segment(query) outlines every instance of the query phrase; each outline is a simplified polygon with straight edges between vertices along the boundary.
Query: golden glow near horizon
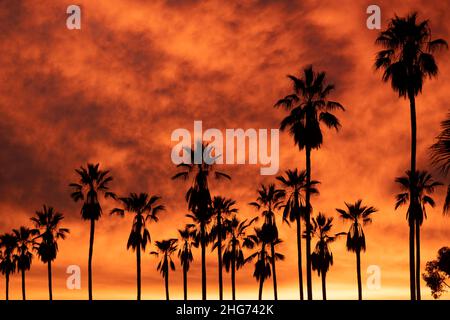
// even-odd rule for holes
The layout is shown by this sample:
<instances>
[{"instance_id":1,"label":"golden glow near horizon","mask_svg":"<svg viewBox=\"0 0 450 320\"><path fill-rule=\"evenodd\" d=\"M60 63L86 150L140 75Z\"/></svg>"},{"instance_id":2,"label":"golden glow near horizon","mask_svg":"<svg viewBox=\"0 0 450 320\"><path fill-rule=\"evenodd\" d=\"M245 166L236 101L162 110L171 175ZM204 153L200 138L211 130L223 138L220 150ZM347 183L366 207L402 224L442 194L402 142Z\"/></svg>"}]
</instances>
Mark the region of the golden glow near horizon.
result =
<instances>
[{"instance_id":1,"label":"golden glow near horizon","mask_svg":"<svg viewBox=\"0 0 450 320\"><path fill-rule=\"evenodd\" d=\"M65 23L67 3L63 1L9 2L0 8L0 75L0 147L0 233L29 224L29 218L44 202L65 213L64 225L71 230L68 239L60 242L59 253L54 265L54 299L87 299L87 270L89 223L80 219L80 204L70 200L68 184L76 179L74 169L89 162L98 162L115 177L111 187L120 195L141 191L161 195L167 210L160 215L160 221L149 226L153 241L177 236L177 229L189 221L184 196L189 184L169 179L177 171L170 159L172 130L192 127L193 120L202 120L205 128L277 128L286 112L272 108L275 102L291 90L286 74L298 74L304 65L313 64L316 69L326 71L329 81L337 86L332 98L343 103L347 111L338 114L342 127L339 133L325 129L323 147L312 154L312 178L320 181L320 195L312 198L314 213L322 212L334 217L334 231L347 231L349 226L338 218L335 209L360 198L379 209L373 216L373 223L365 228L367 251L362 255L363 297L367 299L409 299L408 234L405 208L394 210L395 194L399 192L393 178L404 174L409 165L410 132L408 102L398 97L373 69L375 54L379 48L373 43L379 31L366 28L368 1L242 1L239 5L217 1L200 2L156 1L80 1L82 12L82 30L67 30ZM136 299L136 258L134 252L125 250L132 218L111 217L108 212L117 204L108 199L102 202L104 214L96 227L94 254L94 299ZM449 52L438 54L439 78L427 81L417 101L418 134L417 153L418 168L430 171L435 179L448 182L430 163L429 150L449 109L445 102L450 88L450 69ZM258 165L221 165L220 170L232 175L232 181L211 181L212 194L234 198L243 218L259 214L247 204L255 199L258 184L274 182L274 176L261 176ZM327 275L328 299L357 299L356 256L346 251L344 238L332 244L334 263ZM450 2L417 0L407 1L378 1L382 11L382 28L394 13L403 15L416 8L423 19L430 19L434 36L450 40L450 26L445 13L450 11ZM445 186L435 192L436 208L428 210L421 234L422 273L426 262L436 257L438 249L449 244L450 220L441 214L445 190ZM288 227L278 215L279 235L284 241L279 249L287 258L277 266L280 299L298 299L295 226ZM164 299L164 281L156 270L157 259L148 253L155 248L153 244L142 257L142 299ZM27 299L48 299L46 268L36 257L27 278ZM280 172L295 167L305 169L304 152L299 152L288 133L280 133ZM237 273L237 299L257 299L258 287L253 275L253 265L247 265ZM188 276L189 298L201 298L200 250L195 248L193 264ZM217 255L207 248L208 298L217 299ZM66 289L66 267L73 264L81 266L82 286L80 290ZM177 269L170 277L171 299L182 299L182 271L175 255ZM372 291L366 287L367 269L371 264L381 267L381 289ZM21 299L20 274L11 276L10 299ZM265 281L263 298L273 299L272 279ZM322 299L320 280L314 272L314 298ZM230 299L230 275L224 271L225 298ZM422 280L422 298L431 299L430 292ZM0 277L0 295L3 299L5 282Z\"/></svg>"}]
</instances>

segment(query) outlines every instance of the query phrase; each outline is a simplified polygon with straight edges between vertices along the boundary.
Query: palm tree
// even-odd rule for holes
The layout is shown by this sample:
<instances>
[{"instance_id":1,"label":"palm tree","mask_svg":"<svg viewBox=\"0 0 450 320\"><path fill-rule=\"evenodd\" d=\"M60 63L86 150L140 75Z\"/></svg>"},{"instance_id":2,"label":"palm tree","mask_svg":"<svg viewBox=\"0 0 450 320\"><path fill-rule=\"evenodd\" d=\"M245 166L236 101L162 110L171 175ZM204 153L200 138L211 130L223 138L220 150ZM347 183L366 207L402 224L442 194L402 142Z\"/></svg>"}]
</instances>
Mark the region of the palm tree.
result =
<instances>
[{"instance_id":1,"label":"palm tree","mask_svg":"<svg viewBox=\"0 0 450 320\"><path fill-rule=\"evenodd\" d=\"M201 150L203 155L211 155L212 149L206 145L198 142L195 147L190 148L191 159L190 163L183 163L178 165L182 170L173 176L172 179L187 179L192 175L192 184L186 194L186 198L188 205L188 209L193 213L188 215L198 226L198 235L201 248L202 270L202 299L206 301L207 295L206 270L206 247L209 241L209 237L207 228L212 219L211 201L212 203L208 182L211 175L218 179L222 178L231 179L227 174L215 170L215 166L208 161L202 161L197 164L196 161L195 153Z\"/></svg>"},{"instance_id":2,"label":"palm tree","mask_svg":"<svg viewBox=\"0 0 450 320\"><path fill-rule=\"evenodd\" d=\"M288 195L284 207L283 218L289 225L289 222L296 222L297 232L297 242L298 264L298 274L299 282L300 300L304 300L303 286L302 263L301 234L301 219L304 218L305 206L305 202L304 202L306 190L309 189L309 194L319 194L316 185L320 183L317 181L310 181L310 186L308 189L306 182L306 171L300 171L296 170L286 170L286 177L278 176L277 178L282 184L285 189L285 193Z\"/></svg>"},{"instance_id":3,"label":"palm tree","mask_svg":"<svg viewBox=\"0 0 450 320\"><path fill-rule=\"evenodd\" d=\"M183 284L184 300L187 300L187 291L188 293L187 284L187 274L190 267L190 263L193 261L192 246L198 247L198 243L195 240L195 232L193 224L187 224L184 229L178 231L180 236L180 240L183 245L179 248L178 255L183 271Z\"/></svg>"},{"instance_id":4,"label":"palm tree","mask_svg":"<svg viewBox=\"0 0 450 320\"><path fill-rule=\"evenodd\" d=\"M331 230L333 225L332 226L333 217L326 217L323 213L319 213L316 218L312 218L312 235L318 239L316 244L315 249L311 257L312 265L312 269L317 271L319 276L321 276L322 284L322 290L323 300L326 300L326 275L331 265L333 265L333 256L331 251L329 245L333 242L340 236L346 233L338 233L334 235L330 235Z\"/></svg>"},{"instance_id":5,"label":"palm tree","mask_svg":"<svg viewBox=\"0 0 450 320\"><path fill-rule=\"evenodd\" d=\"M47 263L48 271L48 278L49 300L52 300L52 263L56 258L58 250L58 240L64 240L69 232L69 229L60 227L61 222L64 218L63 214L57 212L54 208L43 205L43 210L36 212L35 216L31 218L31 219L39 233L37 238L41 241L36 244L35 248L40 259L43 263Z\"/></svg>"},{"instance_id":6,"label":"palm tree","mask_svg":"<svg viewBox=\"0 0 450 320\"><path fill-rule=\"evenodd\" d=\"M137 278L137 300L141 300L141 251L145 252L147 243L151 243L151 238L150 233L146 226L148 220L156 222L158 221L158 213L166 208L162 205L156 203L160 200L160 196L150 196L145 193L135 194L137 193L130 193L129 197L122 197L118 199L122 204L124 208L116 208L112 209L111 214L116 214L123 217L126 212L134 214L131 231L127 243L127 249L133 248L131 249L136 252Z\"/></svg>"},{"instance_id":7,"label":"palm tree","mask_svg":"<svg viewBox=\"0 0 450 320\"><path fill-rule=\"evenodd\" d=\"M25 275L26 271L30 270L32 262L33 257L32 250L34 246L34 238L38 233L37 229L32 229L22 226L18 229L13 229L13 233L16 239L17 243L17 248L16 246L17 254L17 269L21 272L22 284L22 299L26 300Z\"/></svg>"},{"instance_id":8,"label":"palm tree","mask_svg":"<svg viewBox=\"0 0 450 320\"><path fill-rule=\"evenodd\" d=\"M358 200L353 204L345 203L347 209L336 209L343 220L352 222L350 228L347 234L347 239L346 246L348 251L355 252L356 256L358 292L358 299L362 301L362 292L361 269L361 262L360 253L366 251L366 244L363 226L371 223L372 219L371 215L379 210L371 206L362 206L362 200Z\"/></svg>"},{"instance_id":9,"label":"palm tree","mask_svg":"<svg viewBox=\"0 0 450 320\"><path fill-rule=\"evenodd\" d=\"M6 283L5 287L6 291L5 296L7 302L9 299L9 283L10 275L16 271L17 263L17 256L14 252L17 246L17 240L14 235L9 233L4 234L0 235L0 249L4 248L0 253L0 271L5 277Z\"/></svg>"},{"instance_id":10,"label":"palm tree","mask_svg":"<svg viewBox=\"0 0 450 320\"><path fill-rule=\"evenodd\" d=\"M212 203L212 210L213 214L216 218L215 223L211 231L211 236L212 240L217 240L214 244L213 249L217 248L218 256L218 269L219 291L219 300L223 300L223 269L222 256L223 240L226 236L226 230L223 226L223 218L229 215L238 211L237 209L233 207L236 203L234 200L225 198L220 196L214 196Z\"/></svg>"},{"instance_id":11,"label":"palm tree","mask_svg":"<svg viewBox=\"0 0 450 320\"><path fill-rule=\"evenodd\" d=\"M76 202L83 201L83 205L81 209L81 215L83 220L90 220L90 237L89 246L88 269L88 282L89 300L92 300L92 264L94 240L95 228L95 222L101 218L102 210L98 197L99 193L103 193L105 198L116 198L115 194L109 190L109 184L113 179L108 170L104 171L99 169L99 164L95 164L88 163L85 169L82 165L79 169L75 169L75 171L79 176L79 183L71 183L69 186L73 188L73 192L71 194L71 198Z\"/></svg>"},{"instance_id":12,"label":"palm tree","mask_svg":"<svg viewBox=\"0 0 450 320\"><path fill-rule=\"evenodd\" d=\"M422 91L423 83L427 77L432 78L437 76L438 72L438 68L433 54L443 48L448 48L447 43L442 39L432 39L430 26L428 20L418 21L417 13L414 12L405 17L400 17L396 16L392 18L386 30L382 31L375 42L383 48L377 55L375 65L376 69L383 69L384 71L382 78L383 82L390 82L393 90L398 93L400 97L409 99L410 107L411 137L411 149L410 172L416 172L416 108L415 97L419 95ZM409 252L410 274L410 285L411 299L415 300L417 295L420 297L420 273L415 275L415 269L421 266L414 266L414 232L415 222L413 219L409 226L409 235L410 247ZM418 196L412 194L413 190L410 190L412 200Z\"/></svg>"},{"instance_id":13,"label":"palm tree","mask_svg":"<svg viewBox=\"0 0 450 320\"><path fill-rule=\"evenodd\" d=\"M338 109L344 110L344 107L339 103L334 101L328 100L328 96L334 89L334 85L327 84L325 72L314 72L313 67L309 66L304 69L302 78L298 78L289 74L288 78L293 82L293 93L279 100L275 105L276 108L282 106L290 113L281 121L280 128L283 131L288 129L300 151L305 149L306 163L306 183L308 186L311 182L311 151L315 149L320 149L323 139L321 128L321 123L325 124L328 128L335 128L337 131L340 127L340 122L332 112ZM312 300L311 255L311 217L312 207L310 201L311 194L307 188L305 195L305 202L306 244L306 256L307 286L308 300Z\"/></svg>"},{"instance_id":14,"label":"palm tree","mask_svg":"<svg viewBox=\"0 0 450 320\"><path fill-rule=\"evenodd\" d=\"M273 259L267 251L267 247L268 243L272 242L272 236L271 232L267 229L259 228L255 228L255 234L249 235L249 248L256 246L260 246L258 250L249 256L244 260L244 264L253 261L256 257L255 267L253 275L258 282L259 280L259 290L258 299L262 300L263 287L265 280L269 278L272 274L271 269L271 263ZM278 253L277 253L274 259L284 259L284 256ZM276 244L281 242L278 238Z\"/></svg>"},{"instance_id":15,"label":"palm tree","mask_svg":"<svg viewBox=\"0 0 450 320\"><path fill-rule=\"evenodd\" d=\"M434 192L435 188L442 185L442 183L433 180L432 175L425 171L416 171L415 175L408 170L405 176L397 177L395 181L400 184L400 186L403 192L397 195L395 209L408 203L409 202L407 217L408 223L415 225L416 247L416 276L419 280L416 284L418 290L416 296L417 300L421 300L420 285L420 227L426 217L426 205L435 206L435 202L430 195ZM410 197L414 194L414 198Z\"/></svg>"},{"instance_id":16,"label":"palm tree","mask_svg":"<svg viewBox=\"0 0 450 320\"><path fill-rule=\"evenodd\" d=\"M157 241L155 243L157 250L150 253L157 256L162 255L160 262L158 264L157 269L165 280L166 300L169 300L169 268L175 272L175 265L171 257L173 253L177 250L177 239L167 239L169 240Z\"/></svg>"},{"instance_id":17,"label":"palm tree","mask_svg":"<svg viewBox=\"0 0 450 320\"><path fill-rule=\"evenodd\" d=\"M265 220L262 228L266 236L270 238L267 244L270 244L271 252L271 260L273 279L274 295L274 299L277 300L277 289L276 266L276 261L275 245L279 243L277 226L276 224L275 211L280 209L282 207L285 194L284 190L276 189L275 184L270 184L269 186L261 185L261 188L257 191L259 195L255 202L248 203L258 210L262 210L261 213Z\"/></svg>"},{"instance_id":18,"label":"palm tree","mask_svg":"<svg viewBox=\"0 0 450 320\"><path fill-rule=\"evenodd\" d=\"M449 175L448 174L450 167L450 112L445 120L441 123L441 132L436 139L437 140L431 147L433 152L432 159L434 165L438 166L445 175ZM446 196L443 210L444 214L448 214L450 209L450 183L447 188L447 192Z\"/></svg>"},{"instance_id":19,"label":"palm tree","mask_svg":"<svg viewBox=\"0 0 450 320\"><path fill-rule=\"evenodd\" d=\"M244 264L245 261L243 252L243 248L253 248L253 243L246 233L246 229L252 225L258 218L257 216L249 221L246 219L241 222L235 214L232 218L225 221L225 226L228 236L224 247L223 260L224 265L227 272L231 271L232 300L236 300L236 271L240 269Z\"/></svg>"}]
</instances>

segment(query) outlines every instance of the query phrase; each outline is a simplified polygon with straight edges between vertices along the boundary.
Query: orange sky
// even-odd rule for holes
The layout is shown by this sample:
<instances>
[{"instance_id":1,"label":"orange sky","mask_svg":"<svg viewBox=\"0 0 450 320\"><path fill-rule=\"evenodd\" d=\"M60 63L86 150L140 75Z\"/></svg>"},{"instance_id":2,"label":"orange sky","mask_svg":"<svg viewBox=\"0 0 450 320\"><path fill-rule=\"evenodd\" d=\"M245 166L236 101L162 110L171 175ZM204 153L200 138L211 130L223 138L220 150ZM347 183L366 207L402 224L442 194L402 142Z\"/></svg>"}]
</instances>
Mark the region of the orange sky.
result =
<instances>
[{"instance_id":1,"label":"orange sky","mask_svg":"<svg viewBox=\"0 0 450 320\"><path fill-rule=\"evenodd\" d=\"M89 224L80 220L79 205L71 201L67 184L76 178L73 169L87 162L99 162L111 171L115 179L112 187L120 196L132 191L161 195L167 208L159 223L150 227L153 240L174 237L187 220L184 196L188 184L169 180L176 171L170 160L172 130L179 128L193 129L193 120L202 120L205 128L277 128L284 112L271 108L277 99L290 93L290 84L285 76L290 73L297 74L307 63L327 72L329 79L337 88L332 97L344 105L348 111L338 114L342 124L341 132L325 131L323 149L313 153L313 178L321 181L319 197L312 198L314 209L336 217L335 208L360 198L379 209L372 225L366 228L368 250L362 257L363 284L367 265L379 265L382 272L382 288L377 291L364 290L364 297L370 299L409 299L408 233L404 209L394 212L394 196L398 190L393 180L408 168L409 150L409 110L407 101L400 100L373 68L377 32L366 28L366 8L374 1L301 1L243 0L237 4L221 1L122 1L77 1L82 7L82 31L68 31L65 26L67 1L15 1L0 4L0 147L0 233L29 223L29 217L45 202L66 214L65 225L71 229L70 238L60 243L60 252L54 264L54 299L87 299L87 261ZM135 299L135 254L125 249L131 222L130 217L123 219L105 214L97 226L94 253L94 299ZM446 95L450 88L450 69L449 52L438 55L440 77L425 84L423 96L418 98L418 167L431 171L436 178L446 182L429 164L429 149L448 110ZM228 166L220 168L232 176L232 182L212 183L212 192L236 199L242 216L255 215L247 203L254 200L258 183L271 183L275 177L259 176L259 166ZM430 20L434 36L450 40L450 26L446 15L450 10L448 1L396 1L377 1L382 10L383 29L388 18L415 10ZM328 298L356 299L355 255L346 252L344 239L332 245L335 262L327 276ZM422 229L422 263L434 258L439 248L449 244L450 222L441 212L445 188L434 194L439 207L428 211L428 218ZM297 298L295 230L280 222L281 238L285 240L279 249L288 259L277 266L281 299ZM145 253L143 260L143 299L164 299L163 281L156 269L156 259ZM36 259L28 276L28 299L47 299L46 267ZM304 153L299 153L288 134L282 134L280 142L280 169L304 167ZM251 277L254 267L249 265L239 272L237 278L237 298L257 299L257 282ZM82 290L67 290L65 268L72 263L82 267ZM197 251L189 278L190 297L200 298L200 260ZM216 254L208 255L208 297L217 298ZM182 298L181 273L179 269L171 277L171 298ZM14 274L11 283L11 298L20 299L20 277ZM314 274L314 297L321 298L319 278ZM265 286L264 297L273 297L270 279ZM348 227L336 218L335 231L346 231ZM225 277L225 297L230 298L228 273ZM423 298L430 298L429 289L422 284ZM103 202L106 214L115 203ZM0 298L4 293L4 282L0 280Z\"/></svg>"}]
</instances>

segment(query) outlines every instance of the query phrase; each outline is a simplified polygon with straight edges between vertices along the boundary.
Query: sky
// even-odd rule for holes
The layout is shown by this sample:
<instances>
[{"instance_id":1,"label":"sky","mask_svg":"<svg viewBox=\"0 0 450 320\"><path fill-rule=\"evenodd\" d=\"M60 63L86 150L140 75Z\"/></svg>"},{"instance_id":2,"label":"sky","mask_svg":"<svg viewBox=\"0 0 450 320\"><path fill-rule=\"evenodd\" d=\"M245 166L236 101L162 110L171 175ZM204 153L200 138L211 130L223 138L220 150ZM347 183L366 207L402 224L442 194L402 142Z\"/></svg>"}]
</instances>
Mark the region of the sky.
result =
<instances>
[{"instance_id":1,"label":"sky","mask_svg":"<svg viewBox=\"0 0 450 320\"><path fill-rule=\"evenodd\" d=\"M177 237L177 231L190 221L184 196L189 182L170 180L177 170L170 157L173 145L170 134L179 127L193 131L194 120L202 120L204 128L277 129L286 111L273 108L274 102L292 92L287 74L300 75L301 69L310 64L327 74L327 80L337 86L330 98L342 103L347 111L337 113L342 125L341 131L324 130L324 144L312 157L312 178L320 181L320 195L312 198L314 213L322 212L334 218L335 232L347 231L349 226L339 219L335 209L360 199L379 210L373 217L373 223L365 228L367 252L362 255L363 293L366 299L409 299L408 234L405 207L394 211L395 195L400 191L393 180L409 167L410 138L408 101L399 98L372 67L378 47L374 43L379 31L366 28L367 7L372 4L380 5L383 29L394 14L404 15L416 9L422 19L430 19L434 37L450 40L449 2L432 0L394 1L275 1L267 0L219 1L129 0L67 1L0 1L0 233L7 232L22 225L30 226L30 217L46 203L65 214L64 225L70 229L69 238L60 242L58 256L54 263L54 299L86 299L89 223L80 219L80 204L71 200L68 184L77 180L74 169L89 162L98 163L115 177L111 187L119 196L138 191L160 196L167 210L160 215L160 222L149 226L153 241ZM101 199L104 213L96 228L94 254L94 299L135 299L135 253L125 249L132 218L110 216L109 211L118 203ZM423 94L417 98L418 140L418 169L429 170L438 181L449 182L430 163L429 150L449 109L446 97L450 88L450 60L448 51L437 55L440 72L438 78L425 83ZM232 181L211 181L211 193L236 199L240 217L252 217L259 214L247 204L255 200L258 184L275 182L275 176L261 176L259 165L219 165L220 170L231 175ZM346 251L344 239L332 244L334 263L327 275L327 294L329 299L357 299L356 256ZM434 259L439 248L449 244L450 220L442 214L444 187L434 193L437 206L429 211L421 232L422 272L426 261ZM284 241L279 249L287 258L278 264L279 299L298 299L295 229L282 222L278 214L279 235ZM156 270L157 260L148 253L154 249L153 242L142 258L142 299L164 299L164 281ZM300 152L287 133L280 133L280 175L285 169L305 168L304 152ZM27 279L28 299L48 299L46 266L35 258ZM254 266L249 264L239 271L237 277L237 299L257 299L258 285L252 275ZM201 298L200 250L195 250L193 267L189 273L189 298ZM218 298L216 256L216 252L207 254L208 298ZM66 25L66 7L72 4L81 6L81 30L67 30ZM77 265L81 267L82 286L80 290L69 290L66 285L68 265ZM170 277L171 298L182 299L182 272L176 257L177 269ZM370 290L365 286L369 265L380 266L382 288ZM10 295L12 299L21 299L20 275L12 275ZM321 298L320 279L313 273L314 297ZM230 276L224 273L225 298L230 298ZM273 298L272 282L265 283L264 298ZM430 292L422 280L422 297L430 299ZM0 280L0 295L3 299L5 283Z\"/></svg>"}]
</instances>

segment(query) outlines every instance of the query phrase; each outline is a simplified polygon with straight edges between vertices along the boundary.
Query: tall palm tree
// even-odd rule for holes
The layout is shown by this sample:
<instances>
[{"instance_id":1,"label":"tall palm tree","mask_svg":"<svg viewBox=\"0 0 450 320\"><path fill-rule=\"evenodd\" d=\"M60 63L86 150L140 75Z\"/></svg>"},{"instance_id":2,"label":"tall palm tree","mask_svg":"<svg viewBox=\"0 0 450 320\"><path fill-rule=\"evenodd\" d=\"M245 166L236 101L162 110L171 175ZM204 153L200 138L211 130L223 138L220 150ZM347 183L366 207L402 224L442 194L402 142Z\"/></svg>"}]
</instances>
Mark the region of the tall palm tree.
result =
<instances>
[{"instance_id":1,"label":"tall palm tree","mask_svg":"<svg viewBox=\"0 0 450 320\"><path fill-rule=\"evenodd\" d=\"M4 234L0 235L0 249L2 249L0 252L0 271L5 277L6 283L5 287L6 291L5 296L7 302L9 299L9 285L10 275L16 271L17 265L17 255L15 254L15 250L17 246L17 240L14 235L9 233Z\"/></svg>"},{"instance_id":2,"label":"tall palm tree","mask_svg":"<svg viewBox=\"0 0 450 320\"><path fill-rule=\"evenodd\" d=\"M111 214L116 214L123 217L126 212L133 214L133 219L131 231L127 243L127 249L133 248L131 249L136 252L137 280L137 300L141 300L141 251L145 252L147 244L151 242L151 236L146 224L148 220L156 222L158 221L158 214L165 209L163 205L156 203L160 200L160 196L150 196L145 193L135 194L137 193L130 193L129 197L121 197L117 199L122 203L123 208L116 208L112 209Z\"/></svg>"},{"instance_id":3,"label":"tall palm tree","mask_svg":"<svg viewBox=\"0 0 450 320\"><path fill-rule=\"evenodd\" d=\"M265 228L255 228L255 234L249 236L249 241L252 243L248 245L250 249L254 246L259 246L259 249L244 260L244 264L253 261L256 257L255 267L253 275L258 282L259 280L259 290L258 299L262 301L262 296L264 283L266 279L270 278L272 273L271 269L271 265L273 260L283 260L284 256L277 252L273 258L267 251L267 245L273 242L273 238L272 233L269 229ZM278 238L275 242L275 246L276 245L282 242Z\"/></svg>"},{"instance_id":4,"label":"tall palm tree","mask_svg":"<svg viewBox=\"0 0 450 320\"><path fill-rule=\"evenodd\" d=\"M231 271L232 300L236 300L236 271L240 269L244 264L245 261L243 252L243 248L253 248L253 243L246 233L246 229L252 225L258 218L257 216L249 221L246 219L242 221L234 214L232 218L225 221L225 228L226 228L228 237L224 247L223 260L224 265L227 272Z\"/></svg>"},{"instance_id":5,"label":"tall palm tree","mask_svg":"<svg viewBox=\"0 0 450 320\"><path fill-rule=\"evenodd\" d=\"M95 222L100 219L102 212L102 208L99 201L99 194L102 192L105 198L116 198L115 194L109 190L109 184L113 179L108 170L104 171L99 169L99 164L95 164L88 163L86 168L82 166L74 171L79 175L79 183L71 183L69 186L73 188L73 192L71 194L71 198L76 202L83 201L83 205L81 209L81 215L83 220L90 220L90 226L89 254L88 258L88 288L89 300L92 300L92 264L95 229Z\"/></svg>"},{"instance_id":6,"label":"tall palm tree","mask_svg":"<svg viewBox=\"0 0 450 320\"><path fill-rule=\"evenodd\" d=\"M442 172L447 176L450 168L450 112L445 120L441 124L441 132L436 139L437 140L431 147L433 152L432 157L433 164L440 168ZM444 205L443 213L448 215L450 208L450 183L447 188L447 192Z\"/></svg>"},{"instance_id":7,"label":"tall palm tree","mask_svg":"<svg viewBox=\"0 0 450 320\"><path fill-rule=\"evenodd\" d=\"M182 170L174 175L171 179L187 179L192 176L192 183L186 194L186 198L188 205L188 209L193 213L188 215L198 226L198 235L201 248L202 272L202 299L206 301L207 295L206 268L206 248L209 241L209 237L207 228L212 218L212 212L211 208L212 202L209 186L209 178L213 176L218 179L222 178L231 179L228 175L219 171L215 170L215 165L208 161L202 161L196 165L196 161L195 153L201 150L203 155L211 156L212 148L198 141L195 146L190 149L191 159L190 163L183 163L176 166Z\"/></svg>"},{"instance_id":8,"label":"tall palm tree","mask_svg":"<svg viewBox=\"0 0 450 320\"><path fill-rule=\"evenodd\" d=\"M157 251L153 251L150 253L157 256L162 255L160 262L158 264L157 269L161 274L165 281L166 300L169 300L169 270L175 271L175 265L171 257L173 253L177 251L177 245L178 239L167 239L169 240L158 241L154 242L157 248Z\"/></svg>"},{"instance_id":9,"label":"tall palm tree","mask_svg":"<svg viewBox=\"0 0 450 320\"><path fill-rule=\"evenodd\" d=\"M345 203L347 209L336 209L343 220L352 222L347 235L346 247L348 251L355 252L356 256L357 273L358 295L358 299L362 301L362 292L361 269L361 259L360 254L366 250L366 246L365 235L363 230L363 226L372 223L372 214L378 211L376 208L362 205L362 200L358 200L353 204Z\"/></svg>"},{"instance_id":10,"label":"tall palm tree","mask_svg":"<svg viewBox=\"0 0 450 320\"><path fill-rule=\"evenodd\" d=\"M22 284L22 299L26 300L25 274L26 271L30 270L32 262L33 256L32 251L35 242L34 237L38 234L38 230L22 226L18 229L13 229L13 233L16 239L17 243L17 248L16 246L17 254L17 269L21 272Z\"/></svg>"},{"instance_id":11,"label":"tall palm tree","mask_svg":"<svg viewBox=\"0 0 450 320\"><path fill-rule=\"evenodd\" d=\"M281 121L280 128L283 131L288 129L300 151L305 149L306 165L306 184L309 185L311 181L311 152L315 149L320 149L323 139L321 128L321 124L325 124L328 128L335 128L337 131L340 127L340 122L332 112L338 110L344 110L344 108L340 103L328 99L329 94L334 90L334 85L327 84L325 72L315 72L312 66L308 66L303 71L303 75L300 79L290 74L288 77L293 83L293 92L289 95L279 100L274 107L283 107L290 113ZM312 209L310 201L311 194L307 188L305 195L305 201L306 245L307 286L308 300L312 300L311 255L311 215Z\"/></svg>"},{"instance_id":12,"label":"tall palm tree","mask_svg":"<svg viewBox=\"0 0 450 320\"><path fill-rule=\"evenodd\" d=\"M262 227L266 236L270 238L267 243L270 244L271 254L271 262L273 279L274 297L276 301L278 297L277 292L276 263L276 258L275 245L279 242L277 225L276 224L275 211L280 209L282 207L285 194L284 190L276 188L274 184L267 185L269 186L262 185L258 192L258 196L255 202L248 203L259 211L262 210L261 214L264 218L264 223Z\"/></svg>"},{"instance_id":13,"label":"tall palm tree","mask_svg":"<svg viewBox=\"0 0 450 320\"><path fill-rule=\"evenodd\" d=\"M438 72L438 67L435 60L434 54L439 50L443 48L448 48L447 42L442 39L432 39L431 30L428 20L418 21L417 13L413 12L405 17L400 17L396 16L392 18L386 30L382 31L375 42L383 48L377 55L375 63L376 69L383 69L384 71L382 78L383 82L390 82L393 90L399 94L399 97L409 99L410 109L411 137L411 147L410 172L416 172L416 104L415 99L422 91L423 83L427 77L432 78L437 76ZM413 219L409 225L409 237L410 247L409 252L410 274L410 289L411 299L415 300L418 294L420 297L420 270L418 276L414 270L421 267L414 265L414 242L415 222ZM412 194L413 190L410 190L412 200L418 196Z\"/></svg>"},{"instance_id":14,"label":"tall palm tree","mask_svg":"<svg viewBox=\"0 0 450 320\"><path fill-rule=\"evenodd\" d=\"M426 217L426 205L435 206L435 202L430 195L434 192L435 188L442 185L442 183L433 180L432 175L425 171L417 171L414 175L408 170L405 176L397 177L395 181L399 184L403 192L397 195L395 209L408 203L409 201L409 205L407 213L407 219L410 225L415 224L416 258L416 276L420 280L420 227ZM419 280L416 284L417 290L416 300L421 300L420 286L420 282ZM415 198L411 199L412 194Z\"/></svg>"},{"instance_id":15,"label":"tall palm tree","mask_svg":"<svg viewBox=\"0 0 450 320\"><path fill-rule=\"evenodd\" d=\"M213 250L217 247L218 257L218 269L219 291L219 300L223 300L223 267L222 258L223 241L226 236L226 230L223 226L223 219L231 214L235 213L239 210L233 207L237 202L233 200L219 196L215 196L212 201L212 211L215 218L215 224L211 230L211 236L213 240L216 240L213 246Z\"/></svg>"},{"instance_id":16,"label":"tall palm tree","mask_svg":"<svg viewBox=\"0 0 450 320\"><path fill-rule=\"evenodd\" d=\"M346 233L339 233L332 235L330 235L333 224L332 225L333 217L326 217L323 213L319 213L316 218L312 218L312 235L317 238L317 241L314 252L313 252L311 257L312 265L312 269L317 271L319 276L321 276L322 284L322 290L323 300L326 300L326 275L331 265L333 265L333 255L330 249L329 245L333 242L340 236Z\"/></svg>"},{"instance_id":17,"label":"tall palm tree","mask_svg":"<svg viewBox=\"0 0 450 320\"><path fill-rule=\"evenodd\" d=\"M302 233L301 228L301 221L304 216L305 208L305 195L308 188L306 182L306 171L300 171L296 170L289 170L285 171L286 177L278 175L277 179L281 182L287 196L284 206L283 217L284 221L288 222L296 222L297 232L297 241L298 271L300 298L300 300L304 300L302 267L302 260L301 237ZM318 190L315 186L320 183L317 181L310 181L309 194L319 194Z\"/></svg>"},{"instance_id":18,"label":"tall palm tree","mask_svg":"<svg viewBox=\"0 0 450 320\"><path fill-rule=\"evenodd\" d=\"M187 282L187 274L189 270L191 261L193 261L192 246L197 247L198 243L195 240L195 232L193 224L186 224L183 230L178 230L180 238L181 244L179 248L178 255L181 265L183 269L183 284L184 300L187 300L188 287Z\"/></svg>"},{"instance_id":19,"label":"tall palm tree","mask_svg":"<svg viewBox=\"0 0 450 320\"><path fill-rule=\"evenodd\" d=\"M31 220L39 233L37 239L40 239L35 248L40 259L43 263L47 263L48 271L48 278L49 300L53 299L52 290L52 261L56 260L58 249L58 240L64 240L69 232L69 229L59 227L64 218L63 214L57 212L54 208L43 205L43 209L40 211L36 211L35 216L31 218Z\"/></svg>"}]
</instances>

